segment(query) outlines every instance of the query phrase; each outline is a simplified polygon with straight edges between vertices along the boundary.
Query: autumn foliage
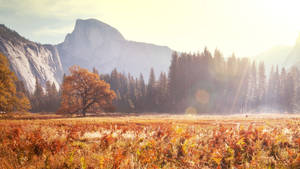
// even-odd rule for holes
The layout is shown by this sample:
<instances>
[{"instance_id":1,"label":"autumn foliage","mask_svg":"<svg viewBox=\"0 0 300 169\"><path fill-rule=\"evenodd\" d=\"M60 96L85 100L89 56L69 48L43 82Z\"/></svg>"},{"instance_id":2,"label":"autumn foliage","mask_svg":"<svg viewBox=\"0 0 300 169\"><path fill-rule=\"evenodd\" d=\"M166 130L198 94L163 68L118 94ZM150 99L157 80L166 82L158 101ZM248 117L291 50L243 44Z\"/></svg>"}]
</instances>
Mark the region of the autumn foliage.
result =
<instances>
[{"instance_id":1,"label":"autumn foliage","mask_svg":"<svg viewBox=\"0 0 300 169\"><path fill-rule=\"evenodd\" d=\"M17 79L13 72L9 69L9 65L8 61L6 57L0 53L0 111L10 112L13 111L26 111L30 109L30 103L28 99L24 94L25 93L18 92L16 91L16 87L15 82L16 84Z\"/></svg>"},{"instance_id":2,"label":"autumn foliage","mask_svg":"<svg viewBox=\"0 0 300 169\"><path fill-rule=\"evenodd\" d=\"M113 90L110 90L110 85L104 81L100 79L99 75L95 73L90 72L86 69L81 68L78 66L72 66L70 70L71 75L65 77L63 81L62 88L62 100L60 110L60 112L67 113L81 113L84 117L88 113L92 113L103 110L108 107L112 106L112 100L117 96Z\"/></svg>"},{"instance_id":3,"label":"autumn foliage","mask_svg":"<svg viewBox=\"0 0 300 169\"><path fill-rule=\"evenodd\" d=\"M220 116L200 117L187 118L192 116L166 117L144 116L142 117L126 117L84 118L53 120L7 120L4 124L0 119L0 168L49 168L72 169L80 168L85 169L116 169L145 168L149 169L160 168L168 169L172 168L203 169L215 168L230 169L263 169L268 168L300 169L300 144L299 117L287 118L254 118L228 117Z\"/></svg>"}]
</instances>

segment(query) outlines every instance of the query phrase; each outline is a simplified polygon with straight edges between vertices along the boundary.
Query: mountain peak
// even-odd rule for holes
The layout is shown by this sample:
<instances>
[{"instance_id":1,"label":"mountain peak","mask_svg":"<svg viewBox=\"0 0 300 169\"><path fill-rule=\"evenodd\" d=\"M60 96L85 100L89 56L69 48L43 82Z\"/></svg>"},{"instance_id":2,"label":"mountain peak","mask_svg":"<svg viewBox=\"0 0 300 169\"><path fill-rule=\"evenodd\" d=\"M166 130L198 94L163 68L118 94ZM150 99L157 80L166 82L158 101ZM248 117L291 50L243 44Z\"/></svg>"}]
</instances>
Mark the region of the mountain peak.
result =
<instances>
[{"instance_id":1,"label":"mountain peak","mask_svg":"<svg viewBox=\"0 0 300 169\"><path fill-rule=\"evenodd\" d=\"M95 19L77 19L73 32L67 35L65 41L57 45L57 48L65 71L67 72L69 67L75 64L90 69L95 68L99 70L99 73L109 73L116 67L121 72L127 72L137 76L141 73L148 75L151 67L152 67L158 72L167 71L172 51L168 47L126 40L117 29L107 24Z\"/></svg>"},{"instance_id":2,"label":"mountain peak","mask_svg":"<svg viewBox=\"0 0 300 169\"><path fill-rule=\"evenodd\" d=\"M59 44L63 48L73 48L73 49L78 51L79 52L84 48L90 47L91 49L95 49L101 47L105 42L112 41L125 41L125 40L121 33L116 29L111 26L96 19L77 19L75 25L74 29L72 33L67 34L63 43ZM84 45L85 47L81 46Z\"/></svg>"},{"instance_id":3,"label":"mountain peak","mask_svg":"<svg viewBox=\"0 0 300 169\"><path fill-rule=\"evenodd\" d=\"M76 19L76 24L74 25L88 24L88 23L91 24L104 24L108 26L110 26L98 20L93 18L88 18L90 19Z\"/></svg>"},{"instance_id":4,"label":"mountain peak","mask_svg":"<svg viewBox=\"0 0 300 169\"><path fill-rule=\"evenodd\" d=\"M92 34L92 36L98 36L111 38L115 40L124 40L124 38L120 32L116 29L109 25L96 19L90 18L92 19L77 19L76 22L74 30L74 32L81 33L85 33L83 34L88 35Z\"/></svg>"}]
</instances>

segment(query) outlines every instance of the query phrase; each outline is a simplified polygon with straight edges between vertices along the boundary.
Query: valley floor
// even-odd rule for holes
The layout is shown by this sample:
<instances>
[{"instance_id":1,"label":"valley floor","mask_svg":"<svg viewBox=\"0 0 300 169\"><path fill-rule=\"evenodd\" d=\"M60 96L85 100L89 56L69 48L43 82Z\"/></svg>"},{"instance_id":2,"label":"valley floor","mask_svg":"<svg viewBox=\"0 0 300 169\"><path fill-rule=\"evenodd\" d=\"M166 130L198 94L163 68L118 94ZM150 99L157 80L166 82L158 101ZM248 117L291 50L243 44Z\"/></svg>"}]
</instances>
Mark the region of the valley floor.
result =
<instances>
[{"instance_id":1,"label":"valley floor","mask_svg":"<svg viewBox=\"0 0 300 169\"><path fill-rule=\"evenodd\" d=\"M60 115L44 114L29 114L24 114L2 115L0 122L0 168L104 168L234 168L300 168L300 115L262 114L213 116L203 115L138 115L126 115L112 114L108 116L79 118L67 118Z\"/></svg>"}]
</instances>

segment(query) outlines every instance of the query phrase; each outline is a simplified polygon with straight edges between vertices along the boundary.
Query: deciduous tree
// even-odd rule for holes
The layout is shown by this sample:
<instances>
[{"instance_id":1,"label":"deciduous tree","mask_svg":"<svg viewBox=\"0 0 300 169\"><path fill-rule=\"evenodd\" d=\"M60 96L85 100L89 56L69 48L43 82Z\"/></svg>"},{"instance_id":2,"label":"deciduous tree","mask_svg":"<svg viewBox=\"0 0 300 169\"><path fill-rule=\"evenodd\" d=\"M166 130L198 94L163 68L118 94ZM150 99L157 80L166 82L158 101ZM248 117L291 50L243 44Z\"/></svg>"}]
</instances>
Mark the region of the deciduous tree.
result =
<instances>
[{"instance_id":1,"label":"deciduous tree","mask_svg":"<svg viewBox=\"0 0 300 169\"><path fill-rule=\"evenodd\" d=\"M17 92L16 89L15 83L17 79L13 72L9 70L9 65L8 61L6 57L0 53L0 111L13 111L22 110L26 111L30 109L30 105L29 101L26 96L22 93Z\"/></svg>"},{"instance_id":2,"label":"deciduous tree","mask_svg":"<svg viewBox=\"0 0 300 169\"><path fill-rule=\"evenodd\" d=\"M95 73L90 72L86 69L81 68L78 66L71 66L70 71L71 75L65 77L62 87L62 100L60 110L60 112L67 113L81 113L84 117L88 113L96 110L103 110L106 108L111 106L112 101L116 96L114 91L110 89L110 85L104 81L100 79L100 77Z\"/></svg>"}]
</instances>

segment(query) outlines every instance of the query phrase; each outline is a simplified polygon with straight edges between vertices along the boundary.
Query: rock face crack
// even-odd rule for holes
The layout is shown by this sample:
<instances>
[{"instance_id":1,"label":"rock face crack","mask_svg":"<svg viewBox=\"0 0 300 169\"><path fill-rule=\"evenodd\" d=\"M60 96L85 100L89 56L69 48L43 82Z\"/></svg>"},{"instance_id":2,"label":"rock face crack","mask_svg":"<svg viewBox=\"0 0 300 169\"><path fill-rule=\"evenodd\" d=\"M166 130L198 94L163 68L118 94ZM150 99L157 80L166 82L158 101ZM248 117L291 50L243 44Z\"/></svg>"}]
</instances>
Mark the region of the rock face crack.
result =
<instances>
[{"instance_id":1,"label":"rock face crack","mask_svg":"<svg viewBox=\"0 0 300 169\"><path fill-rule=\"evenodd\" d=\"M11 68L15 73L19 80L22 80L29 92L33 92L35 88L35 79L37 78L44 87L47 80L59 87L63 73L63 69L55 46L51 45L43 45L27 40L19 35L18 33L9 29L4 26L0 26L0 52L4 54L8 58ZM48 49L52 47L52 50Z\"/></svg>"}]
</instances>

